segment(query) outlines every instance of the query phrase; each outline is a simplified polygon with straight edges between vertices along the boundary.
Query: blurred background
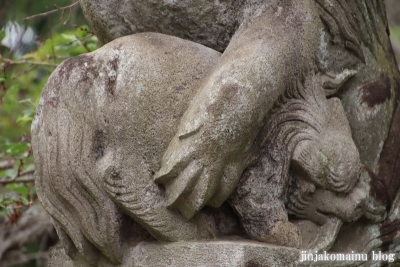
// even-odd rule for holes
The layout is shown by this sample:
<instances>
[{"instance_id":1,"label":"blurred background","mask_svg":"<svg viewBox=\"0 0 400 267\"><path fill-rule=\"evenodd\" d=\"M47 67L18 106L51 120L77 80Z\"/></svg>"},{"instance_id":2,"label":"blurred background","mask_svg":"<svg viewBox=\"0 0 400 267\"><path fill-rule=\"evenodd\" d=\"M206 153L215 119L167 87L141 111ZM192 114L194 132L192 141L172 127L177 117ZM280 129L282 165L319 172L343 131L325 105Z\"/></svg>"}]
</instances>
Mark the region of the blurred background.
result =
<instances>
[{"instance_id":1,"label":"blurred background","mask_svg":"<svg viewBox=\"0 0 400 267\"><path fill-rule=\"evenodd\" d=\"M70 57L95 50L98 46L96 38L88 27L80 9L75 0L0 0L0 267L34 267L45 266L48 248L56 244L58 240L50 219L40 206L35 192L33 174L34 168L30 140L30 125L32 121L41 91L50 74L59 63ZM390 27L393 49L400 63L400 0L385 0Z\"/></svg>"},{"instance_id":2,"label":"blurred background","mask_svg":"<svg viewBox=\"0 0 400 267\"><path fill-rule=\"evenodd\" d=\"M400 63L400 0L385 0L387 13L390 29L392 44L395 54L396 54L397 62Z\"/></svg>"},{"instance_id":3,"label":"blurred background","mask_svg":"<svg viewBox=\"0 0 400 267\"><path fill-rule=\"evenodd\" d=\"M76 0L0 0L0 263L1 267L21 266L28 267L45 266L48 248L56 244L58 240L50 219L39 204L35 191L33 175L34 167L30 142L30 127L41 91L49 76L58 64L67 58L95 50L97 46L97 40L88 27Z\"/></svg>"}]
</instances>

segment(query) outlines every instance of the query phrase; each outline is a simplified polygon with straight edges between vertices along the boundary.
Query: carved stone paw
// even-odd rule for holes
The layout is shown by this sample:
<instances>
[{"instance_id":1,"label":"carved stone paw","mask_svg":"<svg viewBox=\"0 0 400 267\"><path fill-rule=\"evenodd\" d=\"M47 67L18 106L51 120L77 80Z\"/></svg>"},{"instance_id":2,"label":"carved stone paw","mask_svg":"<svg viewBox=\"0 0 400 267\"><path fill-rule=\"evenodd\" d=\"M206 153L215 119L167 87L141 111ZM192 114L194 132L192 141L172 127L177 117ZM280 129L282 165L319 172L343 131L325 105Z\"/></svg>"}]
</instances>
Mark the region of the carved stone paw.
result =
<instances>
[{"instance_id":1,"label":"carved stone paw","mask_svg":"<svg viewBox=\"0 0 400 267\"><path fill-rule=\"evenodd\" d=\"M349 194L337 193L322 189L318 189L310 196L308 204L295 210L297 215L300 214L300 217L308 219L320 225L326 223L327 215L332 215L346 222L354 221L361 217L365 212L367 207L369 186L362 181L360 181Z\"/></svg>"},{"instance_id":2,"label":"carved stone paw","mask_svg":"<svg viewBox=\"0 0 400 267\"><path fill-rule=\"evenodd\" d=\"M203 144L199 146L199 139L202 140L203 131L201 129L199 134L197 129L192 133L184 136L176 137L172 140L163 158L163 163L161 168L155 176L155 181L164 184L166 189L168 207L177 208L186 220L190 219L206 205L218 207L222 204L233 190L237 183L241 175L241 170L243 164L236 160L227 159L227 153L221 150L208 150L204 151L204 147L210 147Z\"/></svg>"}]
</instances>

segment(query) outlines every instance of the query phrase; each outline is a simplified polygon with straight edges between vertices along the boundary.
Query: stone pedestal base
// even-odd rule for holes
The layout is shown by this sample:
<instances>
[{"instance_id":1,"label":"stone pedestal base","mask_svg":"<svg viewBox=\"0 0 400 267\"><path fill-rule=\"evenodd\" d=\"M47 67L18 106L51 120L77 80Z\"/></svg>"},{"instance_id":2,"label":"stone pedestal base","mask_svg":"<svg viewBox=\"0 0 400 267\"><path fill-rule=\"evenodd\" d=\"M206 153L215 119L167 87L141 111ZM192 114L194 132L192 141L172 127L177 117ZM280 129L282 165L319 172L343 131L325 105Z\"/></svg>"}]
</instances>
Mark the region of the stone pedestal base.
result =
<instances>
[{"instance_id":1,"label":"stone pedestal base","mask_svg":"<svg viewBox=\"0 0 400 267\"><path fill-rule=\"evenodd\" d=\"M227 241L214 241L202 242L198 241L188 242L164 243L142 242L134 246L126 248L124 262L120 265L112 265L108 262L100 261L98 266L105 267L117 266L120 267L219 267L267 267L296 266L300 267L304 266L348 266L357 265L357 262L319 262L301 261L301 251L296 249L271 245L257 242L242 240ZM92 267L78 254L72 259L65 254L62 247L55 247L51 250L48 262L48 267ZM371 264L364 262L368 267Z\"/></svg>"}]
</instances>

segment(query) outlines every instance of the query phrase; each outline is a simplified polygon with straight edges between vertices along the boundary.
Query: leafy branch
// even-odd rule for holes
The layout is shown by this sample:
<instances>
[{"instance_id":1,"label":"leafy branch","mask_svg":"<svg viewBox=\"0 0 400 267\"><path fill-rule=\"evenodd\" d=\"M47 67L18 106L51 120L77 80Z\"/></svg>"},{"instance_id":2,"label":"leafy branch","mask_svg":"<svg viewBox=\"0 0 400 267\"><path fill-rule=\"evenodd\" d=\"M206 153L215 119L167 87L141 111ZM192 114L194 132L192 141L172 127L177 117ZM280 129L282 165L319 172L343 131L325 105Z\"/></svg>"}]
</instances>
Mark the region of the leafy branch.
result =
<instances>
[{"instance_id":1,"label":"leafy branch","mask_svg":"<svg viewBox=\"0 0 400 267\"><path fill-rule=\"evenodd\" d=\"M0 62L4 63L0 65L0 71L2 71L6 69L7 67L15 65L27 65L25 64L36 66L45 66L56 67L59 65L55 63L42 62L38 62L34 61L24 60L14 61L10 59L4 58L0 55Z\"/></svg>"},{"instance_id":2,"label":"leafy branch","mask_svg":"<svg viewBox=\"0 0 400 267\"><path fill-rule=\"evenodd\" d=\"M15 162L15 160L11 159L7 159L9 160L5 160L1 162L0 163L0 170L2 170L13 169Z\"/></svg>"},{"instance_id":3,"label":"leafy branch","mask_svg":"<svg viewBox=\"0 0 400 267\"><path fill-rule=\"evenodd\" d=\"M35 181L34 176L33 177L34 170L29 170L31 171L28 171L21 173L21 175L17 177L21 177L21 178L11 179L4 179L0 180L0 185L5 185L15 183L30 183ZM24 177L26 176L29 178L22 178L23 177Z\"/></svg>"},{"instance_id":4,"label":"leafy branch","mask_svg":"<svg viewBox=\"0 0 400 267\"><path fill-rule=\"evenodd\" d=\"M32 152L29 130L36 111L40 94L52 70L65 59L96 50L98 46L97 38L88 26L84 25L81 13L77 12L79 7L77 0L63 0L63 4L45 9L50 0L41 0L31 9L31 14L27 14L22 17L25 21L29 20L38 33L37 37L33 36L29 44L22 41L24 36L31 36L26 33L28 26L20 26L17 22L13 22L13 28L0 29L0 41L7 37L10 44L0 48L0 168L0 266L11 266L36 261L37 266L43 266L42 259L46 256L47 240L56 240L54 234L52 223L46 212L40 207L35 187L34 171L35 167ZM9 1L10 9L20 6L21 1ZM34 254L30 252L31 249L39 252ZM60 26L67 23L71 24L66 27ZM12 31L15 27L18 36ZM49 27L42 26L45 21ZM52 25L53 21L58 23Z\"/></svg>"},{"instance_id":5,"label":"leafy branch","mask_svg":"<svg viewBox=\"0 0 400 267\"><path fill-rule=\"evenodd\" d=\"M53 14L53 13L62 12L62 14L59 20L59 21L63 18L65 10L69 9L69 15L67 19L64 23L65 24L69 21L71 13L72 8L80 4L79 3L78 1L66 7L57 7L55 4L56 9L46 12L34 15L24 18L24 20L28 20L46 16Z\"/></svg>"}]
</instances>

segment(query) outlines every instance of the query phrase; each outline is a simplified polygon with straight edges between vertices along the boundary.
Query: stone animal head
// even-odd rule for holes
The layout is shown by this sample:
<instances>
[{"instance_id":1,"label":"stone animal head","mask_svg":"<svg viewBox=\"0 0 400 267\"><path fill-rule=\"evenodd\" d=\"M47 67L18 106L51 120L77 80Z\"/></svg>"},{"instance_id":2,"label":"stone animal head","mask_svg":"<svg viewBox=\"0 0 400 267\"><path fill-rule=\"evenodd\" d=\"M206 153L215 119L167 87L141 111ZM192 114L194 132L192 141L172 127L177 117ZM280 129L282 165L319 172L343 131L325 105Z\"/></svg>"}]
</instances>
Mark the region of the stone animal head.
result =
<instances>
[{"instance_id":1,"label":"stone animal head","mask_svg":"<svg viewBox=\"0 0 400 267\"><path fill-rule=\"evenodd\" d=\"M159 34L145 33L120 38L91 53L64 61L53 73L43 91L32 128L32 141L37 166L36 173L36 184L39 197L45 209L51 216L66 253L72 257L77 251L94 265L103 255L112 262L120 262L123 256L122 245L129 239L138 239L150 233L159 240L168 241L196 239L196 224L184 222L180 215L168 210L164 203L165 191L153 181L153 174L159 169L162 155L172 137L179 122L203 76L207 75L221 54L208 48L174 37Z\"/></svg>"},{"instance_id":2,"label":"stone animal head","mask_svg":"<svg viewBox=\"0 0 400 267\"><path fill-rule=\"evenodd\" d=\"M271 131L266 139L268 150L273 159L289 164L291 171L304 178L318 187L336 192L349 192L358 181L360 162L358 151L352 139L350 127L339 99L334 97L327 99L325 96L320 76L316 74L306 78L303 83L297 82L276 105L267 127ZM292 160L283 160L283 157L290 157ZM287 152L282 156L282 148Z\"/></svg>"}]
</instances>

